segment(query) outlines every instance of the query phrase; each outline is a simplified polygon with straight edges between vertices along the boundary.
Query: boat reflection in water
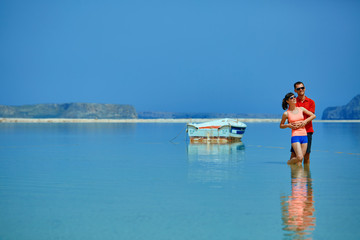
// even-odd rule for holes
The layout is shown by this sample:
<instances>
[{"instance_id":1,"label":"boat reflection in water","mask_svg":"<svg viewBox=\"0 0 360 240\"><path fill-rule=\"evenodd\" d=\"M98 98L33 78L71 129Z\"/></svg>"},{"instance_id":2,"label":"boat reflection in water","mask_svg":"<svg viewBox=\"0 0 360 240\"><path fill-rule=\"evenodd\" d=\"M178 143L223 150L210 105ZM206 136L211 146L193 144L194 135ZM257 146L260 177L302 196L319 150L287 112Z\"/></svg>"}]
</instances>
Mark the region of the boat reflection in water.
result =
<instances>
[{"instance_id":1,"label":"boat reflection in water","mask_svg":"<svg viewBox=\"0 0 360 240\"><path fill-rule=\"evenodd\" d=\"M234 143L225 144L195 143L189 143L187 150L189 164L188 177L191 182L213 183L218 183L228 181L232 179L236 179L240 177L239 171L241 171L241 164L244 159L245 147L242 142L238 142Z\"/></svg>"},{"instance_id":2,"label":"boat reflection in water","mask_svg":"<svg viewBox=\"0 0 360 240\"><path fill-rule=\"evenodd\" d=\"M291 195L287 197L281 197L281 203L282 213L283 229L285 232L285 237L292 239L312 239L312 233L315 228L315 222L316 218L314 214L315 212L313 194L312 181L309 166L299 166L291 165Z\"/></svg>"}]
</instances>

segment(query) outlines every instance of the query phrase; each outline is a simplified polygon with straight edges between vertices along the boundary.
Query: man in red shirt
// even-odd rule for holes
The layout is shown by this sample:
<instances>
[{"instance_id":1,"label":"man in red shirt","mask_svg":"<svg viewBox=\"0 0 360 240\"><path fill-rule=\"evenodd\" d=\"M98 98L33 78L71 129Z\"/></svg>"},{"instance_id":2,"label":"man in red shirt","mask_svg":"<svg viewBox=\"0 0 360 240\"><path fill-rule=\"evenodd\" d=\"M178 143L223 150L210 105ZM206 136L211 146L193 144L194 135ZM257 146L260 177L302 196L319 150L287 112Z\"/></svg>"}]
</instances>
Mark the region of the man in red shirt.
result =
<instances>
[{"instance_id":1,"label":"man in red shirt","mask_svg":"<svg viewBox=\"0 0 360 240\"><path fill-rule=\"evenodd\" d=\"M303 83L301 82L296 82L294 85L294 91L299 95L296 99L296 107L303 107L310 111L310 112L315 113L315 102L311 99L305 96L305 87ZM304 156L304 164L309 164L310 162L310 154L311 150L312 136L314 131L313 128L312 121L309 122L309 123L305 125L306 130L307 132L308 140L308 144L306 153ZM292 147L291 149L291 157L290 159L294 157L296 155ZM303 127L303 123L299 124L301 125L293 125L294 128ZM304 119L305 119L309 117L308 115L304 113Z\"/></svg>"}]
</instances>

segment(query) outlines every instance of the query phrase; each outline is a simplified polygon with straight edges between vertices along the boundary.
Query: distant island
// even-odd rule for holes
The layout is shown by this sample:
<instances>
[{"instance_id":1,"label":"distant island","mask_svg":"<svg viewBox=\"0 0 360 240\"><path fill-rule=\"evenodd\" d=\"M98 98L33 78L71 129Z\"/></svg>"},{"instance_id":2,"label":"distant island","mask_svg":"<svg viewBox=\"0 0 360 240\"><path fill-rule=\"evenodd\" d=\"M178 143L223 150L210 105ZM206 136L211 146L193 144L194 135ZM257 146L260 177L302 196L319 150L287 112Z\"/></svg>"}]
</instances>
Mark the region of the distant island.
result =
<instances>
[{"instance_id":1,"label":"distant island","mask_svg":"<svg viewBox=\"0 0 360 240\"><path fill-rule=\"evenodd\" d=\"M10 106L0 105L0 117L5 118L57 118L90 119L137 119L137 114L135 109L132 105L110 104L84 103L67 103L63 104L38 104L30 105L14 106Z\"/></svg>"},{"instance_id":2,"label":"distant island","mask_svg":"<svg viewBox=\"0 0 360 240\"><path fill-rule=\"evenodd\" d=\"M0 105L0 118L33 118L37 119L44 118L60 118L83 119L189 119L226 118L258 118L262 119L269 118L281 118L281 115L275 114L250 114L220 113L188 113L166 112L156 112L150 111L136 112L135 108L131 105L111 104L81 103L67 103L63 104L38 104L30 105L12 106Z\"/></svg>"},{"instance_id":3,"label":"distant island","mask_svg":"<svg viewBox=\"0 0 360 240\"><path fill-rule=\"evenodd\" d=\"M37 119L46 118L83 119L203 119L226 118L279 119L282 116L278 114L240 113L191 113L165 112L145 111L137 112L134 106L123 104L109 104L87 103L66 103L62 104L39 104L15 106L0 105L0 118L33 118ZM323 120L355 120L360 119L360 94L356 96L345 106L331 107L326 108L322 117Z\"/></svg>"},{"instance_id":4,"label":"distant island","mask_svg":"<svg viewBox=\"0 0 360 240\"><path fill-rule=\"evenodd\" d=\"M360 94L356 96L349 102L349 103L343 106L331 107L326 108L323 113L322 119L325 120L355 120L360 119Z\"/></svg>"}]
</instances>

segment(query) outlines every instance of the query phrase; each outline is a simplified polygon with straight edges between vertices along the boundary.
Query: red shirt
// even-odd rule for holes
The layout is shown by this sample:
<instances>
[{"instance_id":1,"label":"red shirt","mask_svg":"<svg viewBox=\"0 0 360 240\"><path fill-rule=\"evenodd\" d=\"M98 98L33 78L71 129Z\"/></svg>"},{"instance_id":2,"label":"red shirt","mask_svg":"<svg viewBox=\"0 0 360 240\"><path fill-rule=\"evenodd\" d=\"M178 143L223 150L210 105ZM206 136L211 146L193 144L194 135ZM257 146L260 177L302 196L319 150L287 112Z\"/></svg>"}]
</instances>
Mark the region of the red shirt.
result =
<instances>
[{"instance_id":1,"label":"red shirt","mask_svg":"<svg viewBox=\"0 0 360 240\"><path fill-rule=\"evenodd\" d=\"M311 99L305 96L305 100L304 101L300 101L299 97L297 97L297 101L296 106L299 107L303 107L309 111L313 113L315 113L315 102ZM306 131L311 133L314 132L313 128L312 121L305 125ZM310 116L304 113L304 119L306 119Z\"/></svg>"}]
</instances>

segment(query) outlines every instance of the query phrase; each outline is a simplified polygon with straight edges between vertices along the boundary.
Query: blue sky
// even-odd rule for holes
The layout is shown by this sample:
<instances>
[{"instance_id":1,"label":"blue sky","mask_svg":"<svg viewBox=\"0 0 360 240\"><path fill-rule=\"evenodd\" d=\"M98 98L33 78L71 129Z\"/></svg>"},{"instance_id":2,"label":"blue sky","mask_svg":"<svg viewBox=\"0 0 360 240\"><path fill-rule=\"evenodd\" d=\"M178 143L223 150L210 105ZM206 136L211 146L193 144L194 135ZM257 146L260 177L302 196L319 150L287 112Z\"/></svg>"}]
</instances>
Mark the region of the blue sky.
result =
<instances>
[{"instance_id":1,"label":"blue sky","mask_svg":"<svg viewBox=\"0 0 360 240\"><path fill-rule=\"evenodd\" d=\"M0 79L1 83L0 104L9 105L80 102L97 103L132 104L139 111L207 112L230 113L282 113L281 100L286 93L293 90L293 82L303 81L307 88L307 95L315 100L319 117L326 107L344 105L360 92L360 1L312 1L302 0L272 1L188 0L174 1L101 0L37 1L1 0L0 5Z\"/></svg>"}]
</instances>

